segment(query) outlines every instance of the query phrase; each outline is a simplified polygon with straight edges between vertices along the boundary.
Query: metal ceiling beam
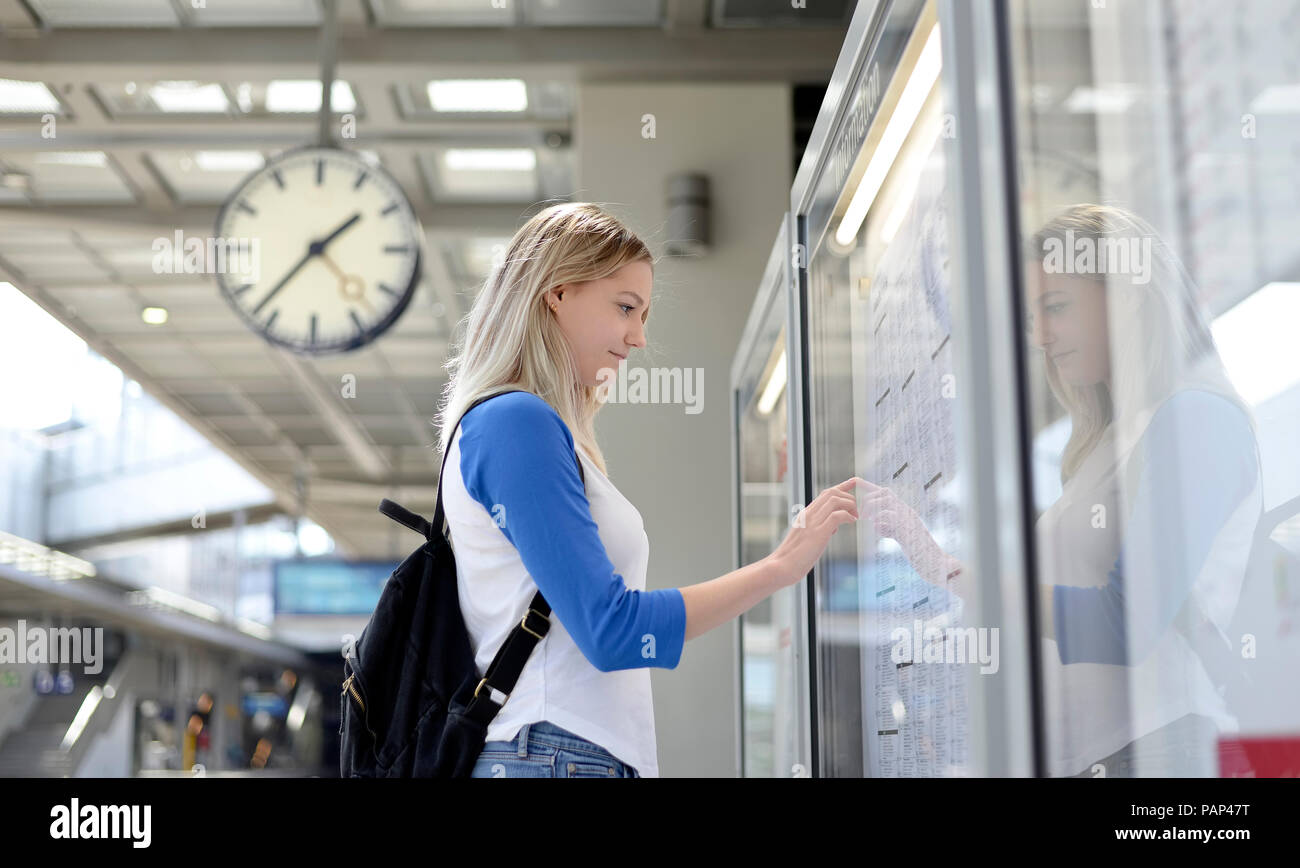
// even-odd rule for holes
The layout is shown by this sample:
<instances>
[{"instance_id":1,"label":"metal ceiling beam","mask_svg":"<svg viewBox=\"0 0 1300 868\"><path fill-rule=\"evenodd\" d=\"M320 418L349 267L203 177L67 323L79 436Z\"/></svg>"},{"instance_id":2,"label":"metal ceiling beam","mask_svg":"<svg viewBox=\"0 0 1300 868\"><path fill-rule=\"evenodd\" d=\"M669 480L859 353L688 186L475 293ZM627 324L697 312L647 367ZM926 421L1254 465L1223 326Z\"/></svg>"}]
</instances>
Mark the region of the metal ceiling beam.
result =
<instances>
[{"instance_id":1,"label":"metal ceiling beam","mask_svg":"<svg viewBox=\"0 0 1300 868\"><path fill-rule=\"evenodd\" d=\"M337 77L347 80L369 76L422 81L442 76L574 77L582 81L827 81L842 46L844 28L700 29L679 26L675 28L393 28L340 33ZM57 30L36 38L0 33L0 76L20 78L38 68L40 79L51 82L120 81L176 78L211 80L252 80L285 76L313 78L319 74L319 36L316 28L241 28L234 30L142 29Z\"/></svg>"},{"instance_id":2,"label":"metal ceiling beam","mask_svg":"<svg viewBox=\"0 0 1300 868\"><path fill-rule=\"evenodd\" d=\"M111 205L60 206L56 205L0 207L0 227L11 226L22 229L40 228L63 231L68 229L125 232L136 230L151 231L168 237L177 229L206 235L214 230L218 206L186 206L155 211L141 205L124 205L119 203ZM503 205L460 203L420 208L416 199L418 217L427 236L467 238L489 235L512 237L522 223L544 204L526 203Z\"/></svg>"},{"instance_id":3,"label":"metal ceiling beam","mask_svg":"<svg viewBox=\"0 0 1300 868\"><path fill-rule=\"evenodd\" d=\"M12 151L64 150L75 148L210 148L229 147L253 149L286 148L315 143L312 127L303 120L216 115L196 117L151 116L146 119L131 117L93 122L80 116L58 122L56 137L41 136L41 125L28 118L0 118L0 148ZM388 145L401 154L426 150L429 146L467 144L476 147L551 147L548 143L555 134L567 139L571 125L567 119L530 120L512 119L457 121L393 118L377 122L369 114L357 117L356 136L343 142L349 149Z\"/></svg>"},{"instance_id":4,"label":"metal ceiling beam","mask_svg":"<svg viewBox=\"0 0 1300 868\"><path fill-rule=\"evenodd\" d=\"M704 30L709 22L709 12L710 0L666 0L664 12L664 26L666 31L679 36Z\"/></svg>"},{"instance_id":5,"label":"metal ceiling beam","mask_svg":"<svg viewBox=\"0 0 1300 868\"><path fill-rule=\"evenodd\" d=\"M363 472L372 478L377 479L390 475L392 469L385 455L372 441L349 412L344 411L341 404L343 398L323 382L319 374L300 358L286 349L277 347L274 354L317 411L337 440L347 448L349 454ZM313 497L316 483L313 479L312 486Z\"/></svg>"},{"instance_id":6,"label":"metal ceiling beam","mask_svg":"<svg viewBox=\"0 0 1300 868\"><path fill-rule=\"evenodd\" d=\"M437 492L437 485L396 485L323 479L314 479L311 485L312 497L319 502L330 505L339 504L364 504L372 508L382 499L386 497L404 503L434 502Z\"/></svg>"},{"instance_id":7,"label":"metal ceiling beam","mask_svg":"<svg viewBox=\"0 0 1300 868\"><path fill-rule=\"evenodd\" d=\"M129 530L91 536L50 540L45 543L48 547L74 553L78 550L140 539L193 532L192 518L186 518L136 527ZM277 503L268 503L243 508L246 525L259 524L285 512ZM204 513L204 528L209 531L233 527L238 509Z\"/></svg>"}]
</instances>

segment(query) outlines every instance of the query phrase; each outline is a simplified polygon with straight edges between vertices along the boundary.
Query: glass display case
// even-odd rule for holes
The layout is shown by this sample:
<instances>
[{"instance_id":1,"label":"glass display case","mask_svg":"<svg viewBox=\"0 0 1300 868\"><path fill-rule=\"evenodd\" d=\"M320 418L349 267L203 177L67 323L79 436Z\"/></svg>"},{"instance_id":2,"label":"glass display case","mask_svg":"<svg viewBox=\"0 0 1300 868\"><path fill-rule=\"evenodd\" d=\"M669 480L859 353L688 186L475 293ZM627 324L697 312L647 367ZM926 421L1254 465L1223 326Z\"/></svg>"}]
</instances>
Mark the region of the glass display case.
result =
<instances>
[{"instance_id":1,"label":"glass display case","mask_svg":"<svg viewBox=\"0 0 1300 868\"><path fill-rule=\"evenodd\" d=\"M1044 774L1056 776L1257 776L1279 772L1252 750L1251 737L1300 734L1300 631L1300 356L1293 332L1300 318L1300 103L1300 5L1260 0L1234 4L1230 18L1210 0L1081 4L1059 0L1012 0L1005 21L1013 156L1019 167L1013 283L1023 318L1028 387L1019 394L1029 429L1034 523L1034 569L1042 661L1038 685L1045 728Z\"/></svg>"},{"instance_id":2,"label":"glass display case","mask_svg":"<svg viewBox=\"0 0 1300 868\"><path fill-rule=\"evenodd\" d=\"M898 1L859 15L861 52L845 73L838 117L823 107L824 138L814 142L822 158L797 178L793 206L799 220L807 352L806 377L809 413L809 498L854 476L862 478L856 533L836 533L814 575L815 670L820 774L827 776L955 776L969 773L969 664L984 659L985 669L996 669L992 632L967 626L962 597L962 464L958 454L958 385L962 376L953 327L947 153L953 144L941 81L943 55L936 3Z\"/></svg>"},{"instance_id":3,"label":"glass display case","mask_svg":"<svg viewBox=\"0 0 1300 868\"><path fill-rule=\"evenodd\" d=\"M772 249L731 372L734 468L737 527L736 566L743 566L768 556L786 536L796 500L798 468L789 459L801 455L795 436L798 401L791 398L790 374L794 364L789 340L791 259L787 214ZM806 589L803 583L780 590L739 617L740 767L745 777L809 776L809 705L807 691Z\"/></svg>"},{"instance_id":4,"label":"glass display case","mask_svg":"<svg viewBox=\"0 0 1300 868\"><path fill-rule=\"evenodd\" d=\"M763 522L854 476L862 478L856 532L836 534L800 593L748 614L741 628L745 773L784 774L803 760L812 776L1222 776L1282 774L1262 746L1300 735L1300 450L1300 345L1290 333L1300 318L1300 57L1293 49L1297 6L1290 0L1248 0L1227 20L1210 0L1075 2L1071 0L881 0L859 3L790 194L789 318L781 324L766 276L733 376L736 422L739 564L768 553L785 530ZM788 341L788 415L764 423L755 408L781 342ZM791 484L765 500L760 488L784 465ZM771 456L778 426L790 445L782 466ZM768 637L788 617L795 649Z\"/></svg>"}]
</instances>

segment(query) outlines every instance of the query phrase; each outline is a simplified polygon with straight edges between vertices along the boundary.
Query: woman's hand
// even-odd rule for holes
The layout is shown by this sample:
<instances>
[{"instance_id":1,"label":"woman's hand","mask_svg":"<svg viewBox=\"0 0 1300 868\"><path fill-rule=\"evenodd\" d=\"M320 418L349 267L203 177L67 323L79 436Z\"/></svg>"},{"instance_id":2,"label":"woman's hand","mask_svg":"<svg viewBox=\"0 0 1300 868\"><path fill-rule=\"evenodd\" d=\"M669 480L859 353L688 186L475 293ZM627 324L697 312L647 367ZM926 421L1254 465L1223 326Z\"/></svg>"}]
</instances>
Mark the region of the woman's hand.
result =
<instances>
[{"instance_id":1,"label":"woman's hand","mask_svg":"<svg viewBox=\"0 0 1300 868\"><path fill-rule=\"evenodd\" d=\"M810 504L799 511L793 518L791 530L770 557L781 566L781 587L799 583L821 557L831 537L841 525L859 518L854 489L856 485L869 483L855 476L840 484L826 489Z\"/></svg>"},{"instance_id":2,"label":"woman's hand","mask_svg":"<svg viewBox=\"0 0 1300 868\"><path fill-rule=\"evenodd\" d=\"M862 504L864 513L871 519L878 535L897 540L905 556L919 575L929 583L946 588L949 575L961 565L942 551L915 510L895 495L891 489L863 481Z\"/></svg>"}]
</instances>

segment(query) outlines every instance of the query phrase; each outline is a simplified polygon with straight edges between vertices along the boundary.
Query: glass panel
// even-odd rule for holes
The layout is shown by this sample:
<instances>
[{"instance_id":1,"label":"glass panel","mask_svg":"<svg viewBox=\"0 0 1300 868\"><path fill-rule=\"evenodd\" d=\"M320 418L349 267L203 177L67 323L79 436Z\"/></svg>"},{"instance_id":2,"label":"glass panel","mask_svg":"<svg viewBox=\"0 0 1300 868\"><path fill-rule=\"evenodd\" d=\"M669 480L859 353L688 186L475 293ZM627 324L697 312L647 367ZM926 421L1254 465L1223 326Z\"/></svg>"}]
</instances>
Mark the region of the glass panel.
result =
<instances>
[{"instance_id":1,"label":"glass panel","mask_svg":"<svg viewBox=\"0 0 1300 868\"><path fill-rule=\"evenodd\" d=\"M809 362L814 494L856 475L866 480L856 532L835 534L817 571L816 622L822 775L828 776L947 776L968 774L967 667L997 636L962 626L958 475L955 444L956 378L950 311L945 150L951 134L942 107L940 36L933 3L895 2L879 27L876 46L847 97L852 107L833 146L835 158L820 183L807 222L809 257Z\"/></svg>"},{"instance_id":2,"label":"glass panel","mask_svg":"<svg viewBox=\"0 0 1300 868\"><path fill-rule=\"evenodd\" d=\"M751 777L779 777L804 776L808 765L805 751L807 719L806 643L802 616L804 588L798 584L771 595L742 615L744 776ZM780 291L771 294L772 300L738 389L741 564L753 563L769 555L786 538L792 502L788 450L787 366L785 321L787 293Z\"/></svg>"},{"instance_id":3,"label":"glass panel","mask_svg":"<svg viewBox=\"0 0 1300 868\"><path fill-rule=\"evenodd\" d=\"M1295 2L1234 3L1230 17L1212 0L1116 0L1102 5L1060 0L1016 0L1010 18L1021 201L1023 295L1030 367L1037 561L1049 773L1058 776L1231 776L1269 773L1242 745L1241 737L1300 729L1300 694L1293 687L1300 656L1300 547L1289 533L1300 499L1300 354L1294 333L1300 312L1300 117Z\"/></svg>"}]
</instances>

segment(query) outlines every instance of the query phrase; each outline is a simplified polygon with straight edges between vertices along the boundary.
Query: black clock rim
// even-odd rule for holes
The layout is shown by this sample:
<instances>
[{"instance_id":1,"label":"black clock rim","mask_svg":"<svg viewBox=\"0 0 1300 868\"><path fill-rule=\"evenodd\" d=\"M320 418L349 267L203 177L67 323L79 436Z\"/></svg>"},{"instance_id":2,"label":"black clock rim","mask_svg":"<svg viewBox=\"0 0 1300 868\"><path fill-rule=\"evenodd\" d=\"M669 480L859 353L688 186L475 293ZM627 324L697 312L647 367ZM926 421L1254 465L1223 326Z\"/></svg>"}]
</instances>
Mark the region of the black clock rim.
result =
<instances>
[{"instance_id":1,"label":"black clock rim","mask_svg":"<svg viewBox=\"0 0 1300 868\"><path fill-rule=\"evenodd\" d=\"M353 351L373 342L385 333L409 307L423 273L423 243L417 243L412 273L400 299L383 320L362 334L344 341L337 341L326 344L305 344L276 338L261 327L261 323L247 314L235 300L226 284L224 274L214 275L221 294L237 315L253 332L269 343L304 356L317 357L336 355ZM214 237L221 237L221 227L230 208L235 204L246 187L257 177L276 165L310 151L336 152L359 157L358 152L335 146L308 144L287 149L268 161L263 166L249 172L238 184L219 208L214 225ZM399 182L383 166L369 166L387 176L409 210L416 228L417 239L423 239L423 226L409 198Z\"/></svg>"}]
</instances>

